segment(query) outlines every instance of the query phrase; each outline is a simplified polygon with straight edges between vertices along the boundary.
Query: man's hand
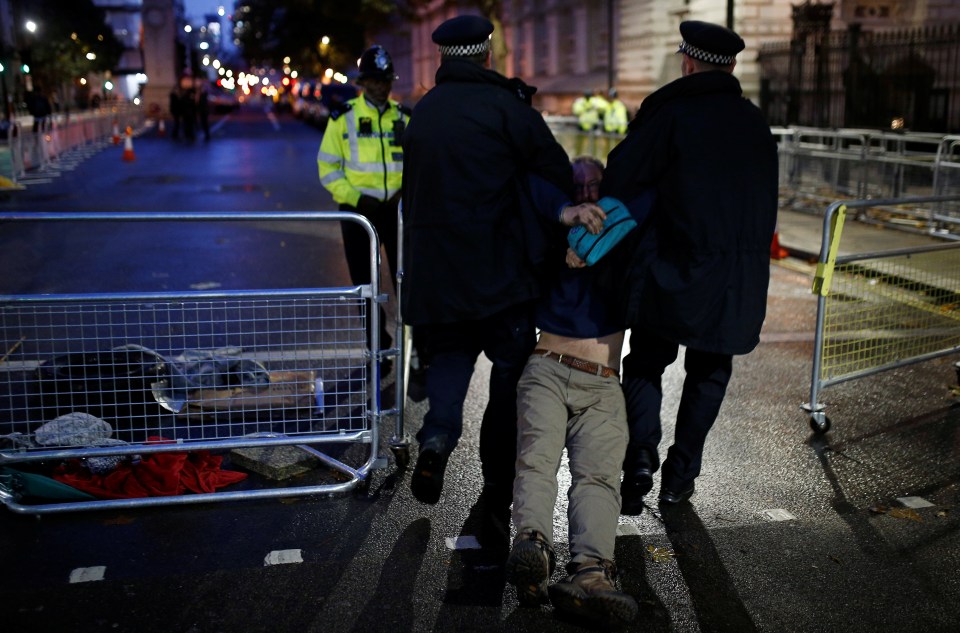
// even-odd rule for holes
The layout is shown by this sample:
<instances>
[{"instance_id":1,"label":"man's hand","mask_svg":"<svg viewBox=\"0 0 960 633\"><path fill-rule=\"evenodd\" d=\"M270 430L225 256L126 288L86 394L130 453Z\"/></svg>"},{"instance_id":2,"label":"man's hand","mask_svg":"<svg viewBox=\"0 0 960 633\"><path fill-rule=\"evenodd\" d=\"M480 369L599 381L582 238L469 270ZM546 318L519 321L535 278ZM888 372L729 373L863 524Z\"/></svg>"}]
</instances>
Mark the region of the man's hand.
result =
<instances>
[{"instance_id":1,"label":"man's hand","mask_svg":"<svg viewBox=\"0 0 960 633\"><path fill-rule=\"evenodd\" d=\"M597 205L593 203L587 202L573 206L569 206L563 209L560 219L562 224L572 227L579 225L583 225L591 234L598 234L601 232L606 215L604 211Z\"/></svg>"},{"instance_id":2,"label":"man's hand","mask_svg":"<svg viewBox=\"0 0 960 633\"><path fill-rule=\"evenodd\" d=\"M586 262L579 257L575 251L568 247L566 253L565 260L568 268L582 268L587 266Z\"/></svg>"}]
</instances>

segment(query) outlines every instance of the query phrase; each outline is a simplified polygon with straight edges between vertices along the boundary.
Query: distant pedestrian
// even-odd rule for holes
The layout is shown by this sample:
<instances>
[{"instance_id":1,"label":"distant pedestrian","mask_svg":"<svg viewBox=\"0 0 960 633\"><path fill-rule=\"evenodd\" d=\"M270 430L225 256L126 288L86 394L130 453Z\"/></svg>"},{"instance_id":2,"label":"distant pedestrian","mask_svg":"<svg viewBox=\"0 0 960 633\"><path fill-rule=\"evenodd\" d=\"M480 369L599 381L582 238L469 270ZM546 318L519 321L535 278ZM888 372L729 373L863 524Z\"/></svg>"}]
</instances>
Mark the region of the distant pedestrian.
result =
<instances>
[{"instance_id":1,"label":"distant pedestrian","mask_svg":"<svg viewBox=\"0 0 960 633\"><path fill-rule=\"evenodd\" d=\"M178 139L180 133L182 117L181 92L179 87L175 87L170 91L169 98L169 109L173 122L171 134L171 139Z\"/></svg>"},{"instance_id":2,"label":"distant pedestrian","mask_svg":"<svg viewBox=\"0 0 960 633\"><path fill-rule=\"evenodd\" d=\"M196 91L192 85L181 92L180 103L180 108L183 125L184 135L187 141L193 142L196 136L197 110L197 102Z\"/></svg>"},{"instance_id":3,"label":"distant pedestrian","mask_svg":"<svg viewBox=\"0 0 960 633\"><path fill-rule=\"evenodd\" d=\"M201 131L203 132L205 142L210 140L209 117L209 88L207 82L204 81L201 85L198 95L197 102L197 109Z\"/></svg>"},{"instance_id":4,"label":"distant pedestrian","mask_svg":"<svg viewBox=\"0 0 960 633\"><path fill-rule=\"evenodd\" d=\"M52 113L52 107L49 99L39 84L35 84L34 89L26 95L26 99L28 111L33 117L33 133L44 130Z\"/></svg>"}]
</instances>

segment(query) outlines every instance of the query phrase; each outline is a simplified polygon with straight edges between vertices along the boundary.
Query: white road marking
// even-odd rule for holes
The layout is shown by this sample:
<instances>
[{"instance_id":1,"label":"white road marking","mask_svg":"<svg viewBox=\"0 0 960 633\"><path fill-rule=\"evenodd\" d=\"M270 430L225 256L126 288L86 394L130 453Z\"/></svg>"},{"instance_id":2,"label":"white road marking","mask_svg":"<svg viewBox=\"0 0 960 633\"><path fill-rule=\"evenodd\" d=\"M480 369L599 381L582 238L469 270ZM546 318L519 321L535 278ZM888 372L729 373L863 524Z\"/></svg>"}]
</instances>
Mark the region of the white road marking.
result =
<instances>
[{"instance_id":1,"label":"white road marking","mask_svg":"<svg viewBox=\"0 0 960 633\"><path fill-rule=\"evenodd\" d=\"M284 564L299 563L303 563L302 553L302 549L289 549L285 550L277 550L269 552L264 561L264 566Z\"/></svg>"},{"instance_id":2,"label":"white road marking","mask_svg":"<svg viewBox=\"0 0 960 633\"><path fill-rule=\"evenodd\" d=\"M100 581L104 579L106 567L104 566L94 566L92 567L83 567L72 570L69 577L69 581L71 584L83 582Z\"/></svg>"},{"instance_id":3,"label":"white road marking","mask_svg":"<svg viewBox=\"0 0 960 633\"><path fill-rule=\"evenodd\" d=\"M921 497L913 496L906 497L897 498L897 501L907 508L919 508L932 507L934 504Z\"/></svg>"},{"instance_id":4,"label":"white road marking","mask_svg":"<svg viewBox=\"0 0 960 633\"><path fill-rule=\"evenodd\" d=\"M618 525L616 535L619 536L640 536L640 532L636 525L631 523L620 523Z\"/></svg>"},{"instance_id":5,"label":"white road marking","mask_svg":"<svg viewBox=\"0 0 960 633\"><path fill-rule=\"evenodd\" d=\"M467 536L447 537L445 540L447 548L453 550L482 549L476 537L471 535L465 535Z\"/></svg>"},{"instance_id":6,"label":"white road marking","mask_svg":"<svg viewBox=\"0 0 960 633\"><path fill-rule=\"evenodd\" d=\"M795 520L796 516L784 509L770 509L763 511L763 515L769 520L774 521L784 521Z\"/></svg>"}]
</instances>

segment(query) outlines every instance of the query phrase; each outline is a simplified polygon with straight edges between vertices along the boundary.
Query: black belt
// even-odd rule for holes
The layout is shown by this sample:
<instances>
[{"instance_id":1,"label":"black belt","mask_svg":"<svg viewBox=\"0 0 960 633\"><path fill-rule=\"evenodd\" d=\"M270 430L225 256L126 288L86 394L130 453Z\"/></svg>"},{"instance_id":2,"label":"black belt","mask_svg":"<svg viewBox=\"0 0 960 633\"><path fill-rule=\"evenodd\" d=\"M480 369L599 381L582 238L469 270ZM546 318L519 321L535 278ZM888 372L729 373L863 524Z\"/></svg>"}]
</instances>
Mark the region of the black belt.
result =
<instances>
[{"instance_id":1,"label":"black belt","mask_svg":"<svg viewBox=\"0 0 960 633\"><path fill-rule=\"evenodd\" d=\"M603 377L615 377L619 379L619 374L616 369L597 363L581 359L576 357L539 348L533 350L533 355L551 359L578 370L595 375Z\"/></svg>"}]
</instances>

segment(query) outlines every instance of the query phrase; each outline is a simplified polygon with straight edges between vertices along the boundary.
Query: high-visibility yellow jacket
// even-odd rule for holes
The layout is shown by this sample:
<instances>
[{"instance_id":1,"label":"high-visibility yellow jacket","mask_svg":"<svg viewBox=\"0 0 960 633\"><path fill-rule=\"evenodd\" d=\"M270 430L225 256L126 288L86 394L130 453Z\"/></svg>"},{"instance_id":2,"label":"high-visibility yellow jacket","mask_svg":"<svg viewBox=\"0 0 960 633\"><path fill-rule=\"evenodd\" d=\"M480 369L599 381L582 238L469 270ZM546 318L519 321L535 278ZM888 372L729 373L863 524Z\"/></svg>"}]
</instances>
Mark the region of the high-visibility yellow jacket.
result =
<instances>
[{"instance_id":1,"label":"high-visibility yellow jacket","mask_svg":"<svg viewBox=\"0 0 960 633\"><path fill-rule=\"evenodd\" d=\"M572 113L578 117L579 124L582 130L587 131L591 130L600 124L600 113L592 102L592 98L589 98L581 96L574 101L572 105Z\"/></svg>"},{"instance_id":2,"label":"high-visibility yellow jacket","mask_svg":"<svg viewBox=\"0 0 960 633\"><path fill-rule=\"evenodd\" d=\"M590 102L592 106L596 109L601 119L605 116L610 104L603 96L595 95L590 98Z\"/></svg>"},{"instance_id":3,"label":"high-visibility yellow jacket","mask_svg":"<svg viewBox=\"0 0 960 633\"><path fill-rule=\"evenodd\" d=\"M361 95L348 101L339 111L331 114L318 151L317 160L321 184L330 191L336 203L356 206L361 195L367 195L384 202L400 190L402 182L402 133L409 120L409 109L390 99L382 114Z\"/></svg>"},{"instance_id":4,"label":"high-visibility yellow jacket","mask_svg":"<svg viewBox=\"0 0 960 633\"><path fill-rule=\"evenodd\" d=\"M610 102L609 107L604 116L604 128L606 132L622 134L626 132L628 124L628 113L625 105L620 99L616 98Z\"/></svg>"}]
</instances>

